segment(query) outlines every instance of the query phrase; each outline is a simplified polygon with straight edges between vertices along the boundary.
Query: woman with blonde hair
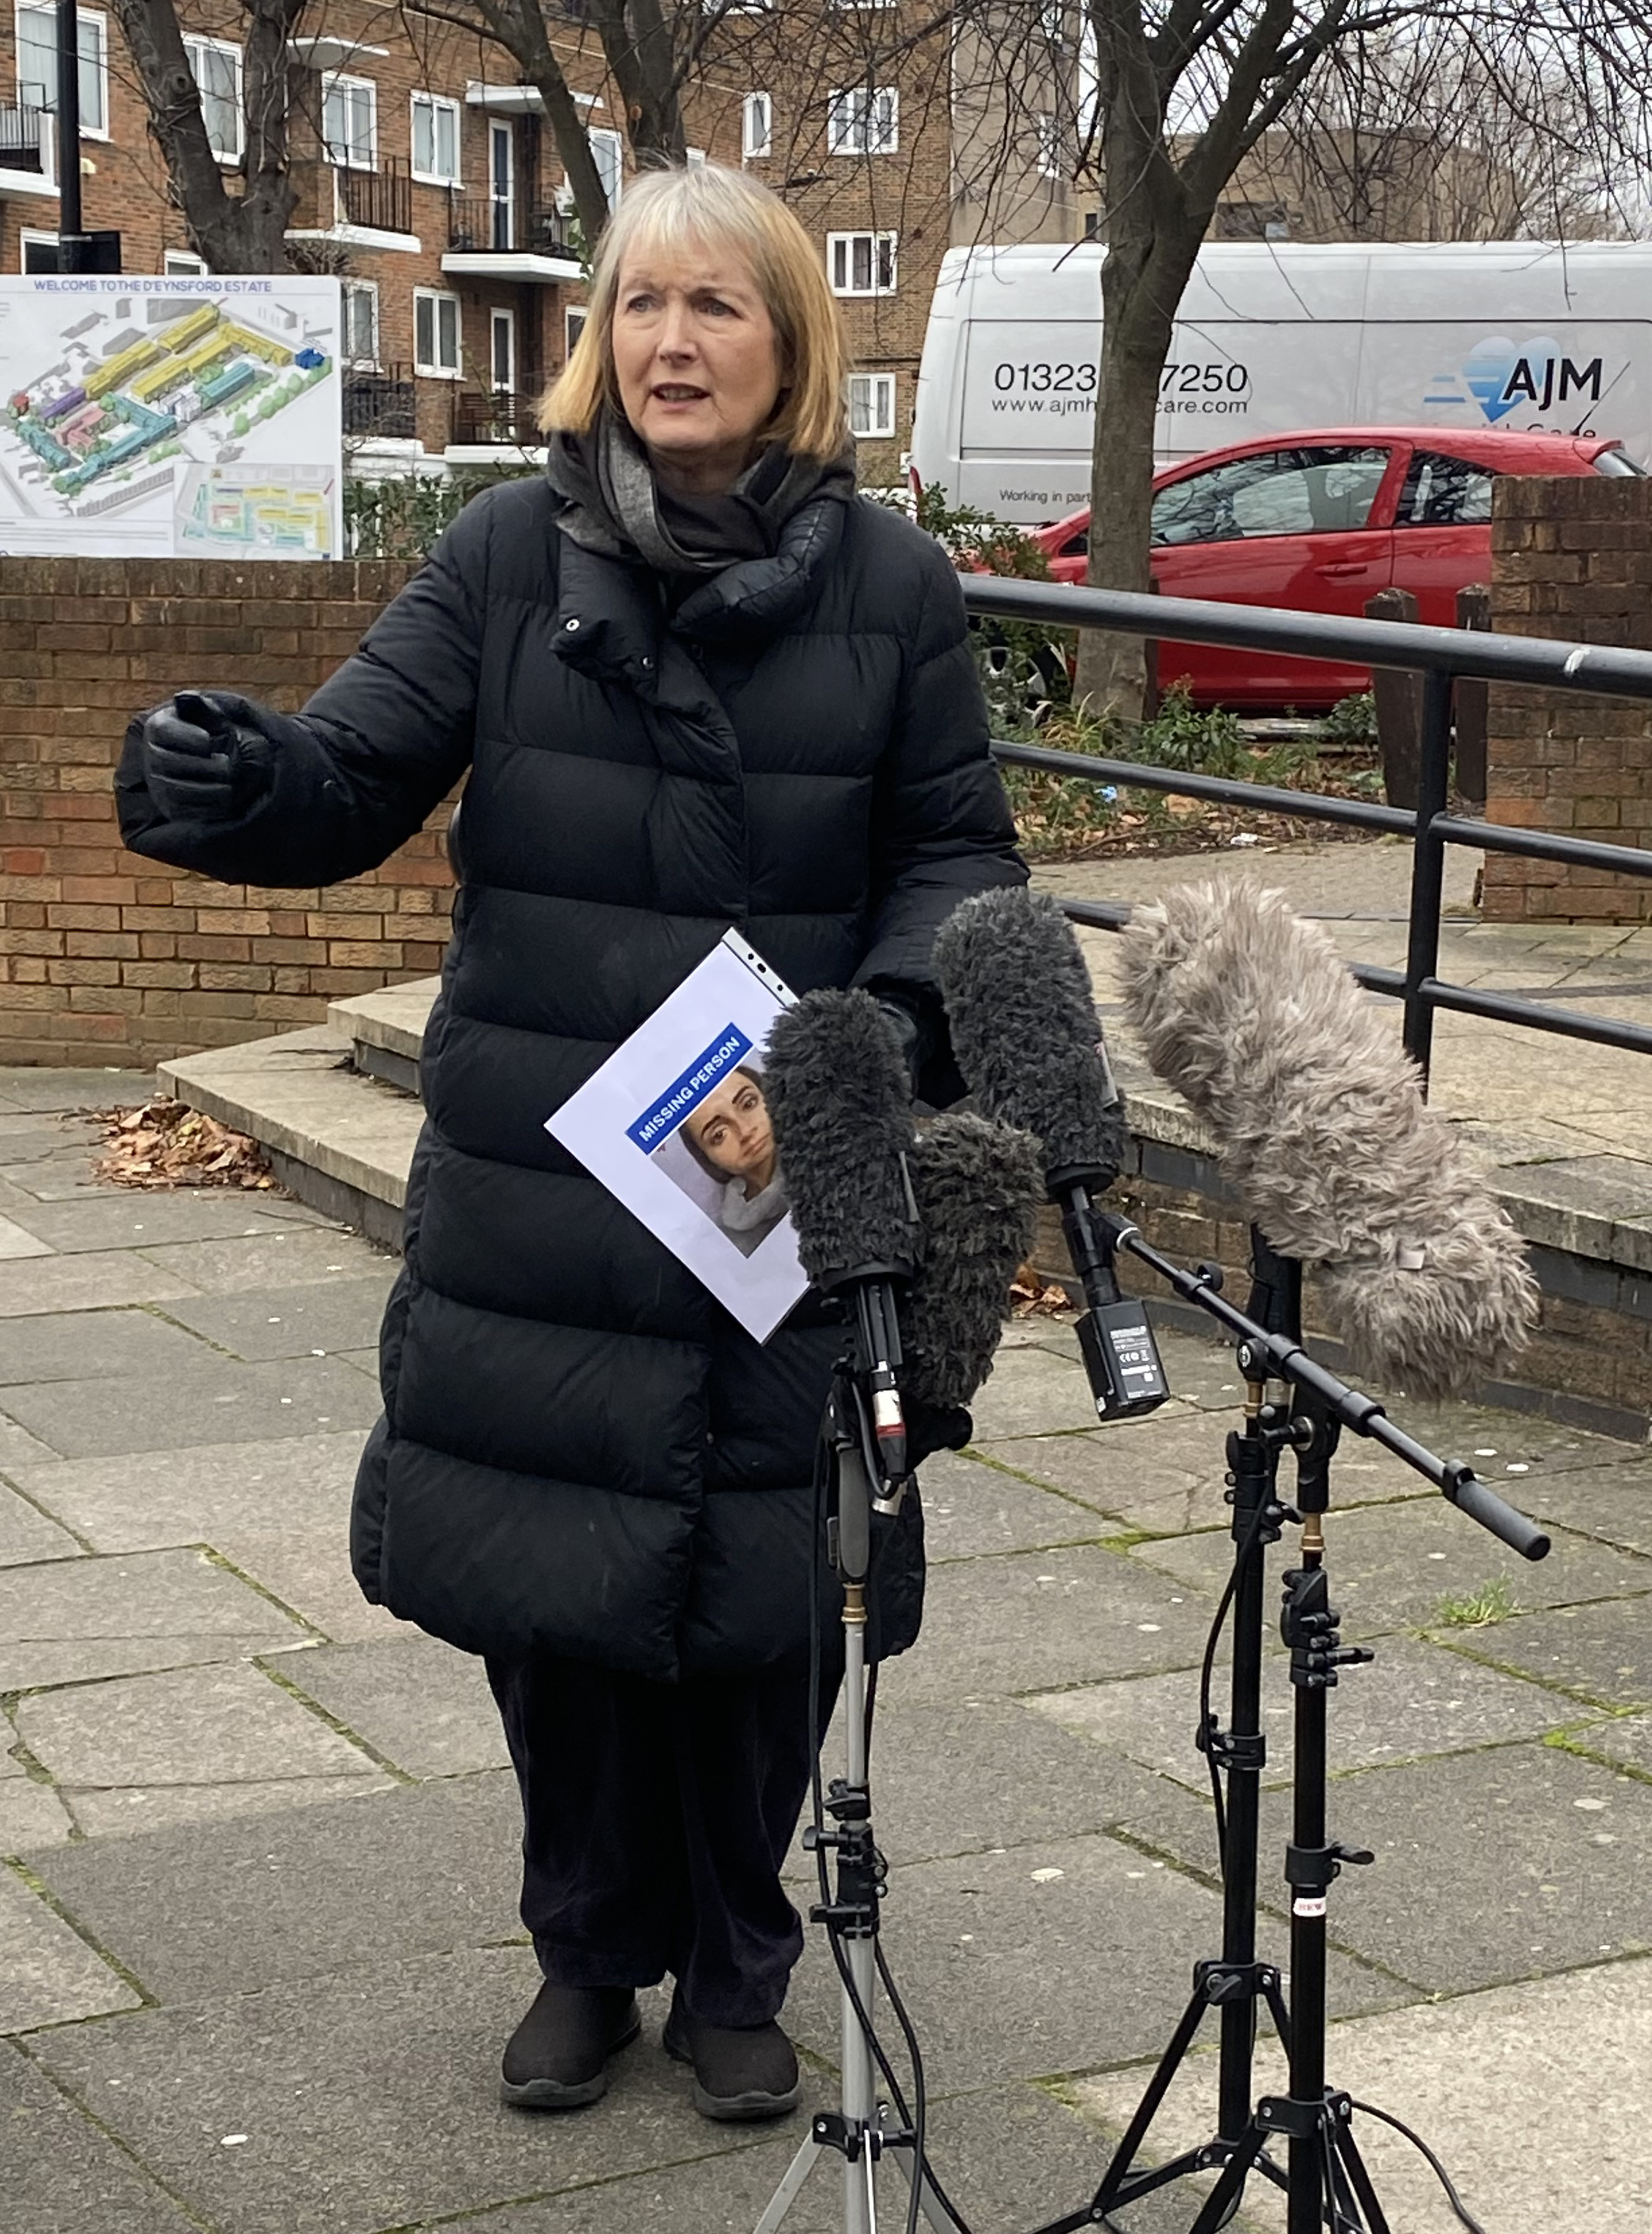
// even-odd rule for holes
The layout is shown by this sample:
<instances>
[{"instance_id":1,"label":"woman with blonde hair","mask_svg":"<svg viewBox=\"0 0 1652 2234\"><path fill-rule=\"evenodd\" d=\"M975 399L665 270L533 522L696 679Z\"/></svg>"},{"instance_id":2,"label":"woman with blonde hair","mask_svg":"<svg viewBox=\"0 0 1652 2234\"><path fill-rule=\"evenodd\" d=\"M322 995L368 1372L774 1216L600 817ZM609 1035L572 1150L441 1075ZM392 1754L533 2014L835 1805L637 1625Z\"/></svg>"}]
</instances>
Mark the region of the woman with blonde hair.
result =
<instances>
[{"instance_id":1,"label":"woman with blonde hair","mask_svg":"<svg viewBox=\"0 0 1652 2234\"><path fill-rule=\"evenodd\" d=\"M602 2094L609 2058L640 2029L636 1989L674 1977L664 2047L693 2067L695 2103L714 2119L768 2117L796 2103L797 2063L777 2021L802 1935L780 1878L818 1741L806 1712L813 1444L840 1330L816 1297L761 1347L545 1129L545 1122L735 925L794 990L860 983L884 1000L931 1100L950 1072L929 952L934 929L966 893L1024 878L995 773L957 578L937 545L899 516L855 496L842 334L816 246L775 196L740 173L708 167L631 181L597 252L586 328L545 402L546 475L497 487L471 503L351 657L295 717L223 691L180 697L132 723L116 782L126 840L136 852L235 882L316 886L372 868L415 833L467 768L453 934L422 1052L426 1120L408 1183L404 1259L381 1342L384 1415L369 1439L356 1491L351 1557L367 1597L486 1661L522 1790L524 1901L544 1983L504 2053L504 2095L524 2107L571 2109ZM916 1636L922 1592L921 1522L912 1504L881 1547L872 1653L889 1656Z\"/></svg>"}]
</instances>

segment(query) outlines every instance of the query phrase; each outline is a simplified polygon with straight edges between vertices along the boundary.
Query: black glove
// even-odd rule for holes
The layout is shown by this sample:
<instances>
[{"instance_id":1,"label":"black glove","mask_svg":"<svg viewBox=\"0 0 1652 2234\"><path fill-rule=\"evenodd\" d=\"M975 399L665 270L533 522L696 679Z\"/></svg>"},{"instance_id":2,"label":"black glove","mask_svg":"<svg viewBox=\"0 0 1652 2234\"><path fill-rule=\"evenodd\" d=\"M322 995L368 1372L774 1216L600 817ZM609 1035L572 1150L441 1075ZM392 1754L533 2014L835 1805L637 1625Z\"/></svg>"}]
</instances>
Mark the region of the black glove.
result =
<instances>
[{"instance_id":1,"label":"black glove","mask_svg":"<svg viewBox=\"0 0 1652 2234\"><path fill-rule=\"evenodd\" d=\"M890 1024L899 1042L902 1057L907 1069L909 1080L915 1090L922 1063L921 1033L918 1021L912 1010L898 1001L880 992L874 995L878 1009Z\"/></svg>"},{"instance_id":2,"label":"black glove","mask_svg":"<svg viewBox=\"0 0 1652 2234\"><path fill-rule=\"evenodd\" d=\"M245 813L268 787L273 764L273 745L252 722L250 702L230 693L181 693L142 719L140 731L144 781L154 804L169 820L214 823L232 820Z\"/></svg>"}]
</instances>

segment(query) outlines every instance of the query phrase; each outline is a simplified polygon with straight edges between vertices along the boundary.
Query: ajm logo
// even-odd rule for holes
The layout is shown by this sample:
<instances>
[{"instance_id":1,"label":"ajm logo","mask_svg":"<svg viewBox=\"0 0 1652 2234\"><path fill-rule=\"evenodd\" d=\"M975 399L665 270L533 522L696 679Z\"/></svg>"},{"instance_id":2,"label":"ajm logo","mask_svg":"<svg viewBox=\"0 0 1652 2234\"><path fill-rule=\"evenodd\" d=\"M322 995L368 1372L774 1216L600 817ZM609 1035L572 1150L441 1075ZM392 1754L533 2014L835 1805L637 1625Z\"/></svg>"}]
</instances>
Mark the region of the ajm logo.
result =
<instances>
[{"instance_id":1,"label":"ajm logo","mask_svg":"<svg viewBox=\"0 0 1652 2234\"><path fill-rule=\"evenodd\" d=\"M1489 423L1496 424L1522 405L1542 413L1563 405L1574 396L1592 406L1601 401L1603 362L1598 356L1581 365L1563 354L1561 344L1551 336L1536 337L1518 345L1511 337L1501 336L1485 338L1471 350L1463 368L1466 385Z\"/></svg>"}]
</instances>

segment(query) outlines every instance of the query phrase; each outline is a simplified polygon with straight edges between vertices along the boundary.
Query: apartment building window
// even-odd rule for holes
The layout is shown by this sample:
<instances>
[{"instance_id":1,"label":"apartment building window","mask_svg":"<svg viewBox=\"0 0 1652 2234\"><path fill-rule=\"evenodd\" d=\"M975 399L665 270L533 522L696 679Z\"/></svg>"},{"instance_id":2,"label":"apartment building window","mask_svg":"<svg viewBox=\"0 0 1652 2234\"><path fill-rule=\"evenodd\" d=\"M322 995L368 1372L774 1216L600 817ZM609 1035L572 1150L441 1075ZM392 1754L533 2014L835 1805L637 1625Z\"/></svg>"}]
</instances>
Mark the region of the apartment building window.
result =
<instances>
[{"instance_id":1,"label":"apartment building window","mask_svg":"<svg viewBox=\"0 0 1652 2234\"><path fill-rule=\"evenodd\" d=\"M741 151L744 160L767 158L772 151L773 106L771 95L762 90L747 94L742 103Z\"/></svg>"},{"instance_id":2,"label":"apartment building window","mask_svg":"<svg viewBox=\"0 0 1652 2234\"><path fill-rule=\"evenodd\" d=\"M421 93L413 95L411 103L411 169L415 178L430 183L449 186L460 183L460 106L455 101Z\"/></svg>"},{"instance_id":3,"label":"apartment building window","mask_svg":"<svg viewBox=\"0 0 1652 2234\"><path fill-rule=\"evenodd\" d=\"M341 305L341 358L345 364L358 368L374 369L377 367L379 343L379 301L377 283L356 280L343 281Z\"/></svg>"},{"instance_id":4,"label":"apartment building window","mask_svg":"<svg viewBox=\"0 0 1652 2234\"><path fill-rule=\"evenodd\" d=\"M587 323L588 312L584 307L568 307L565 312L565 358L571 358Z\"/></svg>"},{"instance_id":5,"label":"apartment building window","mask_svg":"<svg viewBox=\"0 0 1652 2234\"><path fill-rule=\"evenodd\" d=\"M208 273L205 259L193 251L167 250L163 255L163 276L183 277L206 277Z\"/></svg>"},{"instance_id":6,"label":"apartment building window","mask_svg":"<svg viewBox=\"0 0 1652 2234\"><path fill-rule=\"evenodd\" d=\"M245 151L243 96L243 57L240 47L231 42L191 35L183 39L186 55L200 95L202 114L209 144L214 154L225 162L239 162Z\"/></svg>"},{"instance_id":7,"label":"apartment building window","mask_svg":"<svg viewBox=\"0 0 1652 2234\"><path fill-rule=\"evenodd\" d=\"M588 129L587 137L610 209L616 207L621 194L623 180L623 139L618 130L595 127Z\"/></svg>"},{"instance_id":8,"label":"apartment building window","mask_svg":"<svg viewBox=\"0 0 1652 2234\"><path fill-rule=\"evenodd\" d=\"M372 81L332 74L323 77L323 134L329 162L341 167L368 169L376 168L376 88Z\"/></svg>"},{"instance_id":9,"label":"apartment building window","mask_svg":"<svg viewBox=\"0 0 1652 2234\"><path fill-rule=\"evenodd\" d=\"M22 106L56 109L57 102L56 25L56 10L49 6L19 7L16 16L16 73ZM108 25L105 15L82 10L77 15L81 126L83 134L107 139L108 133Z\"/></svg>"},{"instance_id":10,"label":"apartment building window","mask_svg":"<svg viewBox=\"0 0 1652 2234\"><path fill-rule=\"evenodd\" d=\"M19 270L24 275L49 275L57 273L59 263L57 234L23 230L19 236L20 260Z\"/></svg>"},{"instance_id":11,"label":"apartment building window","mask_svg":"<svg viewBox=\"0 0 1652 2234\"><path fill-rule=\"evenodd\" d=\"M1060 118L1050 114L1038 114L1035 119L1037 135L1036 168L1040 176L1052 180L1061 180L1066 177L1066 157L1065 137Z\"/></svg>"},{"instance_id":12,"label":"apartment building window","mask_svg":"<svg viewBox=\"0 0 1652 2234\"><path fill-rule=\"evenodd\" d=\"M415 372L425 376L458 378L461 371L460 301L454 295L415 288L414 294Z\"/></svg>"},{"instance_id":13,"label":"apartment building window","mask_svg":"<svg viewBox=\"0 0 1652 2234\"><path fill-rule=\"evenodd\" d=\"M895 432L895 376L891 374L854 374L848 377L849 420L852 434L859 438L892 437Z\"/></svg>"},{"instance_id":14,"label":"apartment building window","mask_svg":"<svg viewBox=\"0 0 1652 2234\"><path fill-rule=\"evenodd\" d=\"M708 160L706 150L690 146L685 148L685 167L689 169L702 168L705 167Z\"/></svg>"},{"instance_id":15,"label":"apartment building window","mask_svg":"<svg viewBox=\"0 0 1652 2234\"><path fill-rule=\"evenodd\" d=\"M839 296L860 297L890 294L896 291L897 236L894 232L864 232L830 233L826 236L828 271L833 291Z\"/></svg>"},{"instance_id":16,"label":"apartment building window","mask_svg":"<svg viewBox=\"0 0 1652 2234\"><path fill-rule=\"evenodd\" d=\"M898 90L892 88L863 87L835 91L830 95L828 114L828 151L834 154L866 155L896 153L898 147Z\"/></svg>"}]
</instances>

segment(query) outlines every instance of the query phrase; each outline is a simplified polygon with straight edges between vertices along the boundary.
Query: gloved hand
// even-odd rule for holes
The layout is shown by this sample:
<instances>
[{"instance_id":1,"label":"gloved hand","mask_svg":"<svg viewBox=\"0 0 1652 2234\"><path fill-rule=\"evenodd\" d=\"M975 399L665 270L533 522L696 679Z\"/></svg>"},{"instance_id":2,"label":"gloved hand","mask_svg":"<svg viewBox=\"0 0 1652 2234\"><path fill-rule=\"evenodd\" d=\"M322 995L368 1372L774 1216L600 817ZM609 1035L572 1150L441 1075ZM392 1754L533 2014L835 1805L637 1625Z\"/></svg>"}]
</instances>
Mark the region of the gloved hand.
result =
<instances>
[{"instance_id":1,"label":"gloved hand","mask_svg":"<svg viewBox=\"0 0 1652 2234\"><path fill-rule=\"evenodd\" d=\"M144 781L154 804L169 820L212 823L227 821L243 814L268 787L273 763L273 745L253 723L250 702L234 694L182 692L142 719L140 732Z\"/></svg>"},{"instance_id":2,"label":"gloved hand","mask_svg":"<svg viewBox=\"0 0 1652 2234\"><path fill-rule=\"evenodd\" d=\"M910 1009L896 1000L877 993L877 1005L896 1035L911 1084L915 1090L921 1063L920 1030L917 1019Z\"/></svg>"}]
</instances>

